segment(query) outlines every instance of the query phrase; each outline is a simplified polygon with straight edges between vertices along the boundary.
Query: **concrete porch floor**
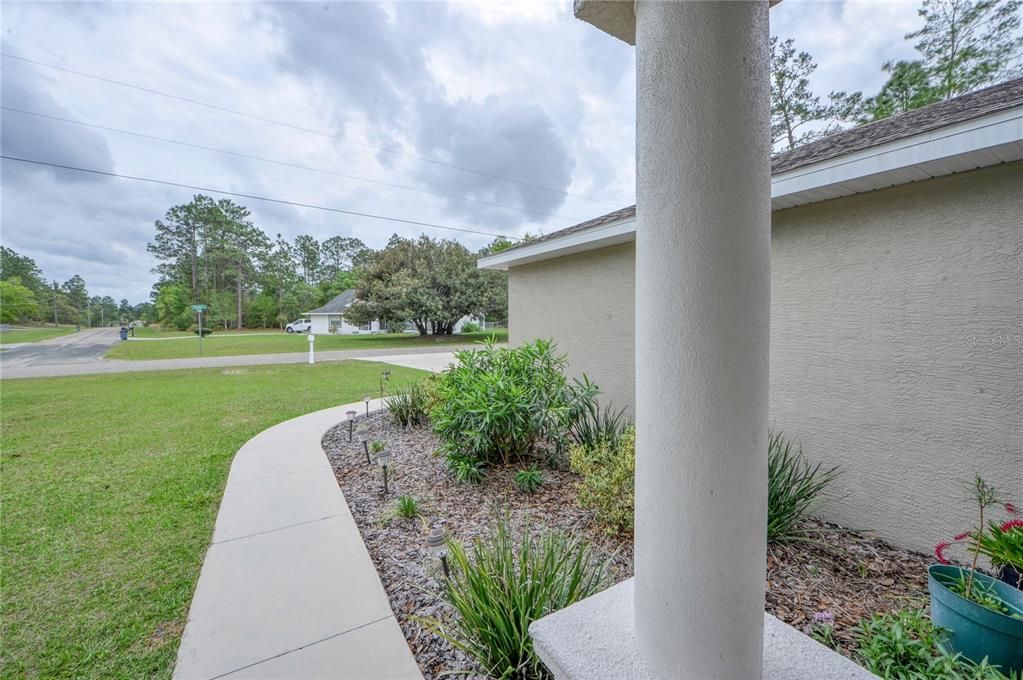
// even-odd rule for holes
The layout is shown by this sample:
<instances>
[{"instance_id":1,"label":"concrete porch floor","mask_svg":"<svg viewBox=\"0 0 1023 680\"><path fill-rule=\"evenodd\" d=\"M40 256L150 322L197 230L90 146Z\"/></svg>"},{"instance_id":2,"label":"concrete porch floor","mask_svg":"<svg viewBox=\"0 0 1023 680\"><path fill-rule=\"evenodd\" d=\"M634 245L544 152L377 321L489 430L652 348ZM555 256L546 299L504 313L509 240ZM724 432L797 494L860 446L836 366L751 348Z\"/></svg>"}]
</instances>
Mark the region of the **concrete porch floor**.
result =
<instances>
[{"instance_id":1,"label":"concrete porch floor","mask_svg":"<svg viewBox=\"0 0 1023 680\"><path fill-rule=\"evenodd\" d=\"M630 579L533 623L530 630L537 653L558 680L588 680L594 678L628 678L632 680L656 680L640 656L636 644L634 624L634 580ZM762 680L877 680L876 676L847 658L823 645L773 616L765 613Z\"/></svg>"}]
</instances>

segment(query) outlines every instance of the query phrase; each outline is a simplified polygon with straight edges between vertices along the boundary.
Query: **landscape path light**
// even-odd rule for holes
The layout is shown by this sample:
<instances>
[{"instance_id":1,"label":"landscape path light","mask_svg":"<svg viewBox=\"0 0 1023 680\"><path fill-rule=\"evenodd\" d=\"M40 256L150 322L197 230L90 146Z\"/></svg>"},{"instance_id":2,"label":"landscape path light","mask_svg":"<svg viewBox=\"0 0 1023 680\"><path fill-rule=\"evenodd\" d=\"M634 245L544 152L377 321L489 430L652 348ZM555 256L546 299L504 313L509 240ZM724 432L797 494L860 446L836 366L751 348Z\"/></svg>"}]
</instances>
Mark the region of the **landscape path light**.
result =
<instances>
[{"instance_id":1,"label":"landscape path light","mask_svg":"<svg viewBox=\"0 0 1023 680\"><path fill-rule=\"evenodd\" d=\"M431 531L427 538L426 544L428 549L433 556L440 560L445 578L449 580L449 567L447 561L446 539L443 529L439 527L435 527Z\"/></svg>"},{"instance_id":2,"label":"landscape path light","mask_svg":"<svg viewBox=\"0 0 1023 680\"><path fill-rule=\"evenodd\" d=\"M382 451L377 454L376 461L378 465L382 468L384 492L386 496L388 492L388 468L390 460L390 455L387 451Z\"/></svg>"},{"instance_id":3,"label":"landscape path light","mask_svg":"<svg viewBox=\"0 0 1023 680\"><path fill-rule=\"evenodd\" d=\"M371 461L369 447L369 440L365 437L361 437L361 441L364 449L367 464L371 464Z\"/></svg>"},{"instance_id":4,"label":"landscape path light","mask_svg":"<svg viewBox=\"0 0 1023 680\"><path fill-rule=\"evenodd\" d=\"M380 398L383 399L385 392L385 382L389 382L391 373L390 369L382 371L380 378Z\"/></svg>"},{"instance_id":5,"label":"landscape path light","mask_svg":"<svg viewBox=\"0 0 1023 680\"><path fill-rule=\"evenodd\" d=\"M358 413L354 410L349 410L345 412L348 419L349 430L348 437L349 444L353 441L354 418Z\"/></svg>"},{"instance_id":6,"label":"landscape path light","mask_svg":"<svg viewBox=\"0 0 1023 680\"><path fill-rule=\"evenodd\" d=\"M366 413L367 418L369 415L369 410L370 396L366 395L363 399L365 405Z\"/></svg>"}]
</instances>

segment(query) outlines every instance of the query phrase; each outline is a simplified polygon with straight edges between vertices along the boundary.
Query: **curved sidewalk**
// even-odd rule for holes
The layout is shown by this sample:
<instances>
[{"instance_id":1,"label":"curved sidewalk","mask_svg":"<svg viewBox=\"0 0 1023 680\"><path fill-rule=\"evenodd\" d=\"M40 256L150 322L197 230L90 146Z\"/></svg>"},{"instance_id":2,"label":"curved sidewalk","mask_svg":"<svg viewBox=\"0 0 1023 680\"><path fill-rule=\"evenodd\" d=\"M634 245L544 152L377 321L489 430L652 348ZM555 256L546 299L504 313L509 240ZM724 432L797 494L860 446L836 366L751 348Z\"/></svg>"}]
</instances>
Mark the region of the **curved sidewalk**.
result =
<instances>
[{"instance_id":1,"label":"curved sidewalk","mask_svg":"<svg viewBox=\"0 0 1023 680\"><path fill-rule=\"evenodd\" d=\"M385 592L320 443L323 433L346 418L345 411L365 409L360 402L318 411L271 427L244 444L234 459L178 653L174 678L383 678L423 678L392 612ZM372 401L371 408L379 408L379 400Z\"/></svg>"}]
</instances>

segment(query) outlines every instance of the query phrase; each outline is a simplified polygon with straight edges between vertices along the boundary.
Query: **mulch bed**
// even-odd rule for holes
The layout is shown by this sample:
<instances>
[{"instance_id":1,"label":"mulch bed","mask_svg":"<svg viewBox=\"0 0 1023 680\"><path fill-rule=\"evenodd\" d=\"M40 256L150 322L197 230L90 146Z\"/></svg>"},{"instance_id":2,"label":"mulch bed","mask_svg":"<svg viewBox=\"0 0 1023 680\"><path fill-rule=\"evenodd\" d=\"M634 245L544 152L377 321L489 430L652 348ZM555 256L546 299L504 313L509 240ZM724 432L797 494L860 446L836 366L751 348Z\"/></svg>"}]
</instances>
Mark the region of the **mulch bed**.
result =
<instances>
[{"instance_id":1,"label":"mulch bed","mask_svg":"<svg viewBox=\"0 0 1023 680\"><path fill-rule=\"evenodd\" d=\"M583 535L595 545L598 556L611 559L611 577L617 582L632 576L632 538L612 538L601 531L589 512L577 507L575 484L579 477L568 470L542 467L544 482L538 493L527 495L516 488L513 475L524 466L491 467L481 487L457 482L448 470L444 458L433 454L440 442L428 429L405 431L381 411L356 419L353 442L349 444L347 423L327 431L321 442L389 597L392 608L425 677L431 680L453 672L484 678L469 658L416 621L413 617L450 617L451 611L440 598L440 566L428 553L424 542L431 527L439 526L466 544L490 531L497 511L505 512L514 528L526 522L533 531L545 526ZM862 616L924 605L927 600L926 566L931 562L929 557L893 548L882 541L814 521L807 528L821 531L806 542L768 547L767 612L808 633L816 613L827 611L834 616L833 637L843 654L852 652L852 629ZM362 439L383 441L391 455L388 495L383 494L382 469L366 462ZM423 517L412 520L398 518L392 511L399 495L413 495L423 509Z\"/></svg>"}]
</instances>

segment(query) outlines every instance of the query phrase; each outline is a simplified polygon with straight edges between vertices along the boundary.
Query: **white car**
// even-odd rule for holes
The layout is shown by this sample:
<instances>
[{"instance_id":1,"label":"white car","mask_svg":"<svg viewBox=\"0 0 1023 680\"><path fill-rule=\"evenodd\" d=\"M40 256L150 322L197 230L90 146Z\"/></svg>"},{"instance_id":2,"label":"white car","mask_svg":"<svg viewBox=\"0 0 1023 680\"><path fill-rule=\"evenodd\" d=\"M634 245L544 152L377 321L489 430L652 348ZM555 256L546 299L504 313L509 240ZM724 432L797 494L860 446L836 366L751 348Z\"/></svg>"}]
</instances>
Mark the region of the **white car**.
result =
<instances>
[{"instance_id":1,"label":"white car","mask_svg":"<svg viewBox=\"0 0 1023 680\"><path fill-rule=\"evenodd\" d=\"M311 321L308 319L299 319L287 325L285 329L287 333L292 333L311 332Z\"/></svg>"}]
</instances>

